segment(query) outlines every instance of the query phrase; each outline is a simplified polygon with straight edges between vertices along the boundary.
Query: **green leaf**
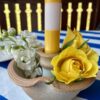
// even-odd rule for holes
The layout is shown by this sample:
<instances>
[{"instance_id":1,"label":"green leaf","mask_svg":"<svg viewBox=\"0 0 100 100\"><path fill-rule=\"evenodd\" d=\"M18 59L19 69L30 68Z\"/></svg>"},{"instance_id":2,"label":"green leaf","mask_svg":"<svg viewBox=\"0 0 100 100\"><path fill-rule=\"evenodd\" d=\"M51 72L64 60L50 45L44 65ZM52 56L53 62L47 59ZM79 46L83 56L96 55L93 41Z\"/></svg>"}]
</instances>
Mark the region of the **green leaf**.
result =
<instances>
[{"instance_id":1,"label":"green leaf","mask_svg":"<svg viewBox=\"0 0 100 100\"><path fill-rule=\"evenodd\" d=\"M49 85L53 83L56 79L56 77L52 78L54 79L50 79L52 80L48 82L44 82L48 85Z\"/></svg>"},{"instance_id":2,"label":"green leaf","mask_svg":"<svg viewBox=\"0 0 100 100\"><path fill-rule=\"evenodd\" d=\"M20 47L18 48L25 49L25 47L21 45L18 46Z\"/></svg>"},{"instance_id":3,"label":"green leaf","mask_svg":"<svg viewBox=\"0 0 100 100\"><path fill-rule=\"evenodd\" d=\"M3 41L3 37L0 37L0 41Z\"/></svg>"},{"instance_id":4,"label":"green leaf","mask_svg":"<svg viewBox=\"0 0 100 100\"><path fill-rule=\"evenodd\" d=\"M12 36L8 36L8 39L15 43L16 45L16 42Z\"/></svg>"},{"instance_id":5,"label":"green leaf","mask_svg":"<svg viewBox=\"0 0 100 100\"><path fill-rule=\"evenodd\" d=\"M75 36L72 40L68 41L63 47L62 50L63 50L71 45L72 45L73 41L75 40L77 36Z\"/></svg>"},{"instance_id":6,"label":"green leaf","mask_svg":"<svg viewBox=\"0 0 100 100\"><path fill-rule=\"evenodd\" d=\"M19 46L13 46L10 48L17 49L15 50L19 49Z\"/></svg>"},{"instance_id":7,"label":"green leaf","mask_svg":"<svg viewBox=\"0 0 100 100\"><path fill-rule=\"evenodd\" d=\"M28 41L27 43L26 37L23 36L21 37L22 39L26 44L28 47Z\"/></svg>"},{"instance_id":8,"label":"green leaf","mask_svg":"<svg viewBox=\"0 0 100 100\"><path fill-rule=\"evenodd\" d=\"M5 37L3 38L8 37L8 32L7 31L3 29L2 32L2 37Z\"/></svg>"},{"instance_id":9,"label":"green leaf","mask_svg":"<svg viewBox=\"0 0 100 100\"><path fill-rule=\"evenodd\" d=\"M0 50L4 50L5 48L5 46L0 46Z\"/></svg>"},{"instance_id":10,"label":"green leaf","mask_svg":"<svg viewBox=\"0 0 100 100\"><path fill-rule=\"evenodd\" d=\"M19 49L25 49L25 47L20 45L16 45L12 47L10 47L16 50Z\"/></svg>"},{"instance_id":11,"label":"green leaf","mask_svg":"<svg viewBox=\"0 0 100 100\"><path fill-rule=\"evenodd\" d=\"M80 45L81 46L77 48L80 49L84 46L84 45L88 43L89 39L85 41Z\"/></svg>"},{"instance_id":12,"label":"green leaf","mask_svg":"<svg viewBox=\"0 0 100 100\"><path fill-rule=\"evenodd\" d=\"M38 48L38 46L30 46L33 48Z\"/></svg>"},{"instance_id":13,"label":"green leaf","mask_svg":"<svg viewBox=\"0 0 100 100\"><path fill-rule=\"evenodd\" d=\"M8 31L8 35L11 36L15 36L16 34L16 29L12 27L13 28L9 28Z\"/></svg>"}]
</instances>

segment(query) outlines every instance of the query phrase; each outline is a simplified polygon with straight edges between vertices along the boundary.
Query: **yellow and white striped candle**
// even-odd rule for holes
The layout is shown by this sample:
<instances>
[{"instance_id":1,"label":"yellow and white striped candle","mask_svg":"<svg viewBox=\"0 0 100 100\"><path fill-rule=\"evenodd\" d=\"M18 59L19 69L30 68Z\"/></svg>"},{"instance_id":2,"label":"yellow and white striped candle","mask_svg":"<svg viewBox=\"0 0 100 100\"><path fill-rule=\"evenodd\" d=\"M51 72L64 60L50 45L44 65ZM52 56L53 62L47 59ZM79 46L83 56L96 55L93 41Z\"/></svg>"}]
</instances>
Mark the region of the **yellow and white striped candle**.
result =
<instances>
[{"instance_id":1,"label":"yellow and white striped candle","mask_svg":"<svg viewBox=\"0 0 100 100\"><path fill-rule=\"evenodd\" d=\"M60 34L60 25L61 13L61 9L62 5L61 0L45 0L45 53L52 54L53 53L57 53L58 52L60 47L59 48Z\"/></svg>"}]
</instances>

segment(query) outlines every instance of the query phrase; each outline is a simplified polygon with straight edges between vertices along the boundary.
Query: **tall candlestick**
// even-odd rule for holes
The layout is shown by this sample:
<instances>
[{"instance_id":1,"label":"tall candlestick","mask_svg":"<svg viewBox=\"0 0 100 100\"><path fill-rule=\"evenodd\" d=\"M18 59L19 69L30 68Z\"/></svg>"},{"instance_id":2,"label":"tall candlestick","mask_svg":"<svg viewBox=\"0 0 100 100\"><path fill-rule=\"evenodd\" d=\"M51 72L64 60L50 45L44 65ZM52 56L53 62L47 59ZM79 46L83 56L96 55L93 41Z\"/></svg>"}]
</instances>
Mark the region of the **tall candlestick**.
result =
<instances>
[{"instance_id":1,"label":"tall candlestick","mask_svg":"<svg viewBox=\"0 0 100 100\"><path fill-rule=\"evenodd\" d=\"M60 25L61 13L61 9L62 5L61 0L45 0L45 53L51 54L52 53L57 53L59 50L60 34Z\"/></svg>"}]
</instances>

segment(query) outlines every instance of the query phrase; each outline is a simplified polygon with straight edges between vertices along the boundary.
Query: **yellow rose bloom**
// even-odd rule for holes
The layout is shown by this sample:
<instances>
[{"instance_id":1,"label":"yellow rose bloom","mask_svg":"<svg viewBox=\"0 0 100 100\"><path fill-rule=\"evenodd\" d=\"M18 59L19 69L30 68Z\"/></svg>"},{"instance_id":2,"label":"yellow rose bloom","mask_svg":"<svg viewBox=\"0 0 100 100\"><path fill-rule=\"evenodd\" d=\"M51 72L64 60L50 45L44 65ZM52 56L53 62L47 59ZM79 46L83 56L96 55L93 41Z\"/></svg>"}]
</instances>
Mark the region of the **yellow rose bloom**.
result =
<instances>
[{"instance_id":1,"label":"yellow rose bloom","mask_svg":"<svg viewBox=\"0 0 100 100\"><path fill-rule=\"evenodd\" d=\"M72 40L75 36L75 35L72 30L68 27L67 28L67 34L63 42L62 46L64 46L68 41Z\"/></svg>"},{"instance_id":2,"label":"yellow rose bloom","mask_svg":"<svg viewBox=\"0 0 100 100\"><path fill-rule=\"evenodd\" d=\"M75 39L76 43L74 41L73 45L76 44L75 46L76 48L80 47L81 44L84 43L84 40L80 32L79 32L74 29L73 34L77 36L76 41ZM86 53L91 49L88 44L86 44L80 49L82 50Z\"/></svg>"},{"instance_id":3,"label":"yellow rose bloom","mask_svg":"<svg viewBox=\"0 0 100 100\"><path fill-rule=\"evenodd\" d=\"M68 84L76 80L81 78L85 78L96 77L96 73L98 72L98 68L97 61L98 59L96 55L95 56L95 52L93 55L93 51L88 54L88 58L86 54L83 50L81 50L76 48L72 46L69 47L63 50L60 54L56 56L52 59L51 63L53 67L53 68L52 72L58 81L63 82L66 84Z\"/></svg>"},{"instance_id":4,"label":"yellow rose bloom","mask_svg":"<svg viewBox=\"0 0 100 100\"><path fill-rule=\"evenodd\" d=\"M73 42L72 46L76 48L80 47L81 44L84 43L84 40L81 34L79 33L81 32L79 32L74 29L74 31L72 31L68 26L67 29L67 34L63 42L62 47L76 36L75 40ZM88 44L86 44L80 49L82 50L86 53L90 50L90 46L89 48Z\"/></svg>"}]
</instances>

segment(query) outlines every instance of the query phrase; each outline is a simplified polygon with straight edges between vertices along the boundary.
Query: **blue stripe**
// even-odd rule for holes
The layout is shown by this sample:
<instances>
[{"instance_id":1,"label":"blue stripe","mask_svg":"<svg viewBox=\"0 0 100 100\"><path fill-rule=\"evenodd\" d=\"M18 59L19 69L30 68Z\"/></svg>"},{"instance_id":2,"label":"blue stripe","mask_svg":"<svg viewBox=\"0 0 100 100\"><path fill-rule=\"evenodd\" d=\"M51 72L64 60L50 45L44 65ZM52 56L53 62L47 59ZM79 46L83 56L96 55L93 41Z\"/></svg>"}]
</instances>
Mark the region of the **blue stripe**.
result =
<instances>
[{"instance_id":1,"label":"blue stripe","mask_svg":"<svg viewBox=\"0 0 100 100\"><path fill-rule=\"evenodd\" d=\"M100 40L100 37L91 36L87 36L83 35L83 38L92 39ZM61 32L60 36L66 36L66 34L62 33Z\"/></svg>"},{"instance_id":2,"label":"blue stripe","mask_svg":"<svg viewBox=\"0 0 100 100\"><path fill-rule=\"evenodd\" d=\"M83 38L92 39L100 40L100 37L88 36L84 36L83 34Z\"/></svg>"},{"instance_id":3,"label":"blue stripe","mask_svg":"<svg viewBox=\"0 0 100 100\"><path fill-rule=\"evenodd\" d=\"M93 84L88 88L82 91L77 95L80 97L85 98L89 100L100 100L100 80L97 80L93 83L95 84Z\"/></svg>"},{"instance_id":4,"label":"blue stripe","mask_svg":"<svg viewBox=\"0 0 100 100\"><path fill-rule=\"evenodd\" d=\"M44 33L44 31L39 31L36 30L32 32L40 33Z\"/></svg>"},{"instance_id":5,"label":"blue stripe","mask_svg":"<svg viewBox=\"0 0 100 100\"><path fill-rule=\"evenodd\" d=\"M90 47L99 48L100 48L100 44L88 43ZM44 40L44 37L42 36L37 36L37 39L42 40ZM60 39L60 43L64 42L63 41L63 39Z\"/></svg>"},{"instance_id":6,"label":"blue stripe","mask_svg":"<svg viewBox=\"0 0 100 100\"><path fill-rule=\"evenodd\" d=\"M79 32L85 33L88 34L86 33L95 34L100 34L99 30L98 32L93 31L95 32L90 31L86 31L82 30L82 31ZM44 33L44 31L35 31L37 30L33 31L34 32L40 33ZM65 32L66 32L66 31L65 30ZM64 32L64 34L65 34L65 33Z\"/></svg>"},{"instance_id":7,"label":"blue stripe","mask_svg":"<svg viewBox=\"0 0 100 100\"><path fill-rule=\"evenodd\" d=\"M100 37L91 36L87 36L83 35L83 38L92 39L100 40ZM65 33L61 33L60 36L66 36L66 34ZM41 34L45 34L41 31L36 34L40 33Z\"/></svg>"},{"instance_id":8,"label":"blue stripe","mask_svg":"<svg viewBox=\"0 0 100 100\"><path fill-rule=\"evenodd\" d=\"M38 40L42 40L43 42L44 38L45 37L38 36L37 37Z\"/></svg>"},{"instance_id":9,"label":"blue stripe","mask_svg":"<svg viewBox=\"0 0 100 100\"><path fill-rule=\"evenodd\" d=\"M11 60L8 61L0 62L0 66L4 67L2 68L7 68L9 63Z\"/></svg>"},{"instance_id":10,"label":"blue stripe","mask_svg":"<svg viewBox=\"0 0 100 100\"><path fill-rule=\"evenodd\" d=\"M96 34L100 34L99 30L98 32L93 31L95 32L89 31L81 31L79 32L89 33Z\"/></svg>"},{"instance_id":11,"label":"blue stripe","mask_svg":"<svg viewBox=\"0 0 100 100\"><path fill-rule=\"evenodd\" d=\"M99 58L98 64L100 67L100 55Z\"/></svg>"},{"instance_id":12,"label":"blue stripe","mask_svg":"<svg viewBox=\"0 0 100 100\"><path fill-rule=\"evenodd\" d=\"M100 44L88 43L90 47L99 48L100 50Z\"/></svg>"},{"instance_id":13,"label":"blue stripe","mask_svg":"<svg viewBox=\"0 0 100 100\"><path fill-rule=\"evenodd\" d=\"M8 100L6 98L0 95L0 100Z\"/></svg>"}]
</instances>

